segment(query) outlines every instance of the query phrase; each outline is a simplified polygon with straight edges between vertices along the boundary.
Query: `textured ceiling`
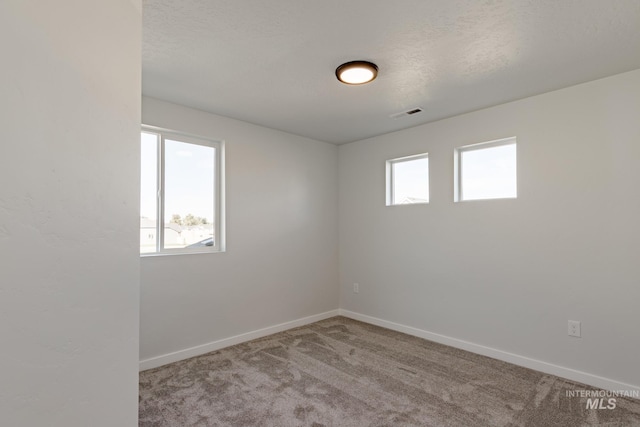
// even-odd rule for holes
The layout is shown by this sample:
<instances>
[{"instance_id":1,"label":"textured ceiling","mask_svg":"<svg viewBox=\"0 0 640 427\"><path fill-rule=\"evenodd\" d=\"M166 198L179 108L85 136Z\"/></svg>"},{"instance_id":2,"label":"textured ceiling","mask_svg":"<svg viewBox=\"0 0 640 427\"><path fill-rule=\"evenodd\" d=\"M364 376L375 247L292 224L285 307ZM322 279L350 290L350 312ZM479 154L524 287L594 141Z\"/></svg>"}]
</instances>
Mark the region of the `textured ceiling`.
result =
<instances>
[{"instance_id":1,"label":"textured ceiling","mask_svg":"<svg viewBox=\"0 0 640 427\"><path fill-rule=\"evenodd\" d=\"M143 91L145 95L327 142L344 143L389 132L634 69L640 68L640 0L241 0L143 0ZM338 83L333 72L340 63L358 59L370 60L379 66L379 79L365 86L348 86ZM393 119L389 115L422 106L424 113Z\"/></svg>"}]
</instances>

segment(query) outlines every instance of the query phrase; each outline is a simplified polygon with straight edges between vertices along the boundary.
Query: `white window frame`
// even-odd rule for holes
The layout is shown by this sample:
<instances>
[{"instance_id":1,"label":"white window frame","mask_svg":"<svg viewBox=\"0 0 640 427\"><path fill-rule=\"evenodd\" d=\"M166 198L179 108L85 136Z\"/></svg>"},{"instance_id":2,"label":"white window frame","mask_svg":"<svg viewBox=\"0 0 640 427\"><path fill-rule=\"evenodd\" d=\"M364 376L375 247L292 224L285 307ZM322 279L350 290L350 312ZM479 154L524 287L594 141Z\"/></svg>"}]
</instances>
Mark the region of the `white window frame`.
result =
<instances>
[{"instance_id":1,"label":"white window frame","mask_svg":"<svg viewBox=\"0 0 640 427\"><path fill-rule=\"evenodd\" d=\"M140 253L141 257L165 255L172 255L225 252L225 232L224 185L224 141L216 141L209 138L193 135L154 126L141 125L141 133L148 133L158 136L157 153L157 172L156 225L156 252ZM210 246L187 248L164 248L165 220L164 216L165 186L165 143L166 139L213 148L215 152L214 159L214 192L213 196L214 208L214 244Z\"/></svg>"},{"instance_id":2,"label":"white window frame","mask_svg":"<svg viewBox=\"0 0 640 427\"><path fill-rule=\"evenodd\" d=\"M456 148L454 151L454 202L471 202L491 200L509 200L517 198L517 141L515 136L485 142L468 145ZM512 197L493 198L489 198L466 200L464 198L462 182L462 170L463 166L462 161L462 154L465 152L509 145L516 145L516 196Z\"/></svg>"},{"instance_id":3,"label":"white window frame","mask_svg":"<svg viewBox=\"0 0 640 427\"><path fill-rule=\"evenodd\" d=\"M398 163L409 161L424 159L430 160L428 153L423 153L414 155L391 159L386 161L386 206L400 206L421 205L425 205L429 204L430 197L431 193L430 188L431 184L430 175L430 161L429 164L429 170L427 178L427 182L429 198L426 202L406 203L405 204L395 203L393 166Z\"/></svg>"}]
</instances>

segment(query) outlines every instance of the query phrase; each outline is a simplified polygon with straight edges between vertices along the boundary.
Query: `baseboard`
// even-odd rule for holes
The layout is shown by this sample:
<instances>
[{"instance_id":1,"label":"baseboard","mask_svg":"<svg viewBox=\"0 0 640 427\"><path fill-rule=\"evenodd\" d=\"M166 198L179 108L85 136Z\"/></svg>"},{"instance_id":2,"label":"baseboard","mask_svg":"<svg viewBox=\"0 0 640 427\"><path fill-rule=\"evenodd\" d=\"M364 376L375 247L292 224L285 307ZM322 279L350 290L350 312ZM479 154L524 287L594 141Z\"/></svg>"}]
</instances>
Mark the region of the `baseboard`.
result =
<instances>
[{"instance_id":1,"label":"baseboard","mask_svg":"<svg viewBox=\"0 0 640 427\"><path fill-rule=\"evenodd\" d=\"M640 392L640 386L633 385L564 367L462 340L401 324L343 309L337 309L315 315L279 324L178 351L140 361L138 370L143 371L200 355L297 327L302 326L339 315L407 334L496 359L538 371L603 389L616 391L629 390Z\"/></svg>"},{"instance_id":2,"label":"baseboard","mask_svg":"<svg viewBox=\"0 0 640 427\"><path fill-rule=\"evenodd\" d=\"M639 386L624 383L614 380L583 372L515 354L435 333L362 314L339 308L338 312L342 316L407 334L475 353L538 371L596 387L602 389L616 391L627 390L640 391Z\"/></svg>"},{"instance_id":3,"label":"baseboard","mask_svg":"<svg viewBox=\"0 0 640 427\"><path fill-rule=\"evenodd\" d=\"M154 368L171 363L201 355L213 351L252 340L297 327L302 326L332 317L336 316L340 313L338 309L275 325L208 343L182 350L151 358L143 360L139 362L139 370L142 371Z\"/></svg>"}]
</instances>

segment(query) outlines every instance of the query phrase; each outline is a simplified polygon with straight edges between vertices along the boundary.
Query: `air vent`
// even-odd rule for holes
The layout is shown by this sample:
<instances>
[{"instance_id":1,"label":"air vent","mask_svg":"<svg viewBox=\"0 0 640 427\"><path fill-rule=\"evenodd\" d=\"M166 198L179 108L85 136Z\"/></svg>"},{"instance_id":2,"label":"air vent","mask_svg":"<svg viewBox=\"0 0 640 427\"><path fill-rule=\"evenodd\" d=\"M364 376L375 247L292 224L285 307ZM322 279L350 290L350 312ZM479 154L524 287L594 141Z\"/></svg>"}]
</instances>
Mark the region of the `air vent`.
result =
<instances>
[{"instance_id":1,"label":"air vent","mask_svg":"<svg viewBox=\"0 0 640 427\"><path fill-rule=\"evenodd\" d=\"M397 119L403 117L415 115L420 113L424 110L423 109L419 107L418 107L406 111L393 114L389 116L390 118Z\"/></svg>"}]
</instances>

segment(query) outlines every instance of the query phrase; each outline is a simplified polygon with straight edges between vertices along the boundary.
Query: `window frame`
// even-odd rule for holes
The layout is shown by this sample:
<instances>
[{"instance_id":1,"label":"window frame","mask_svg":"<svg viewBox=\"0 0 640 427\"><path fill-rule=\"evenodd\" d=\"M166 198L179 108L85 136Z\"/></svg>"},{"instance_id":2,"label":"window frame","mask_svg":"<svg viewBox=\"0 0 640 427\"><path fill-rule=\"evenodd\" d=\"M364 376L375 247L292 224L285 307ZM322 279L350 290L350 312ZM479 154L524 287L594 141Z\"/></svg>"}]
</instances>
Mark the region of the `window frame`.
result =
<instances>
[{"instance_id":1,"label":"window frame","mask_svg":"<svg viewBox=\"0 0 640 427\"><path fill-rule=\"evenodd\" d=\"M422 205L428 205L430 201L430 195L431 193L430 188L431 184L430 175L430 169L429 152L422 153L386 160L386 189L385 206L399 206ZM395 203L395 190L394 165L408 161L419 160L422 159L427 159L428 164L427 183L428 198L426 202L404 203Z\"/></svg>"},{"instance_id":2,"label":"window frame","mask_svg":"<svg viewBox=\"0 0 640 427\"><path fill-rule=\"evenodd\" d=\"M468 202L492 200L510 200L517 199L518 195L517 162L517 138L514 136L495 140L467 145L459 147L454 150L454 202ZM516 195L512 197L496 197L477 199L464 199L464 195L462 181L462 170L463 166L462 161L462 155L466 152L504 146L508 146L513 144L516 148Z\"/></svg>"},{"instance_id":3,"label":"window frame","mask_svg":"<svg viewBox=\"0 0 640 427\"><path fill-rule=\"evenodd\" d=\"M156 193L156 243L155 252L140 253L141 257L194 254L201 253L216 253L225 251L224 178L224 141L219 141L209 138L143 124L140 132L157 136ZM214 237L212 246L206 246L190 248L164 248L165 232L165 164L165 140L175 141L212 148L214 152L213 174L214 180L213 196L214 210L213 229Z\"/></svg>"}]
</instances>

